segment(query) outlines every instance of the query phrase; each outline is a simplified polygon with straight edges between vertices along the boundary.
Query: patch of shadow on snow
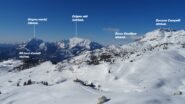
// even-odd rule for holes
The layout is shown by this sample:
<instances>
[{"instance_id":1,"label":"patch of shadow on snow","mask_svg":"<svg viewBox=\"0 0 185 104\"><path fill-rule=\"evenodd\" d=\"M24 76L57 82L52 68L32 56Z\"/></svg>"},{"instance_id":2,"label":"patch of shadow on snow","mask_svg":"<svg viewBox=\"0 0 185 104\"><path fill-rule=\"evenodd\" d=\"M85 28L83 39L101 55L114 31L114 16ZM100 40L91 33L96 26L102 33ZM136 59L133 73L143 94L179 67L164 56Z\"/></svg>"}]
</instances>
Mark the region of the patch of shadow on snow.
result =
<instances>
[{"instance_id":1,"label":"patch of shadow on snow","mask_svg":"<svg viewBox=\"0 0 185 104\"><path fill-rule=\"evenodd\" d=\"M145 104L161 104L163 103L159 100L157 99L153 99L145 102L147 103Z\"/></svg>"},{"instance_id":2,"label":"patch of shadow on snow","mask_svg":"<svg viewBox=\"0 0 185 104\"><path fill-rule=\"evenodd\" d=\"M172 58L178 61L183 62L185 61L185 57L182 55L177 53L173 55L172 54ZM173 51L172 50L172 52L173 52Z\"/></svg>"},{"instance_id":3,"label":"patch of shadow on snow","mask_svg":"<svg viewBox=\"0 0 185 104\"><path fill-rule=\"evenodd\" d=\"M156 88L160 88L164 86L165 84L165 80L163 79L159 79L155 85L153 86Z\"/></svg>"},{"instance_id":4,"label":"patch of shadow on snow","mask_svg":"<svg viewBox=\"0 0 185 104\"><path fill-rule=\"evenodd\" d=\"M14 101L10 101L6 104L14 104Z\"/></svg>"}]
</instances>

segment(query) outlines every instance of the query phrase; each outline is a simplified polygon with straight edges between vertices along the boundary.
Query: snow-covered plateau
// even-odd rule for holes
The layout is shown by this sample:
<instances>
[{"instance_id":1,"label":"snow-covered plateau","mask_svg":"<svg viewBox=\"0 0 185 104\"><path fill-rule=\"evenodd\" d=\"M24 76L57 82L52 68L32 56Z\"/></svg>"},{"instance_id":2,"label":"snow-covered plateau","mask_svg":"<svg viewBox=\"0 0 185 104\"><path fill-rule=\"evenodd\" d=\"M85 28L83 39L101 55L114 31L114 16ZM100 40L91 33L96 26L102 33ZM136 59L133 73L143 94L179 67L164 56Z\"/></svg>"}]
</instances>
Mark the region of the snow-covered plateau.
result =
<instances>
[{"instance_id":1,"label":"snow-covered plateau","mask_svg":"<svg viewBox=\"0 0 185 104\"><path fill-rule=\"evenodd\" d=\"M69 59L64 60L56 64L52 64L50 61L46 61L22 70L18 70L20 66L24 66L24 62L20 60L12 59L0 62L0 104L104 104L102 103L109 104L184 104L185 100L185 30L179 30L177 31L165 29L158 29L151 32L146 33L142 38L135 42L126 45L118 46L113 45L94 50L93 51L89 50L83 52ZM72 41L69 47L73 47L76 43ZM85 41L79 45L91 43L89 41ZM106 100L100 101L102 97L107 99ZM61 48L65 45L60 44Z\"/></svg>"}]
</instances>

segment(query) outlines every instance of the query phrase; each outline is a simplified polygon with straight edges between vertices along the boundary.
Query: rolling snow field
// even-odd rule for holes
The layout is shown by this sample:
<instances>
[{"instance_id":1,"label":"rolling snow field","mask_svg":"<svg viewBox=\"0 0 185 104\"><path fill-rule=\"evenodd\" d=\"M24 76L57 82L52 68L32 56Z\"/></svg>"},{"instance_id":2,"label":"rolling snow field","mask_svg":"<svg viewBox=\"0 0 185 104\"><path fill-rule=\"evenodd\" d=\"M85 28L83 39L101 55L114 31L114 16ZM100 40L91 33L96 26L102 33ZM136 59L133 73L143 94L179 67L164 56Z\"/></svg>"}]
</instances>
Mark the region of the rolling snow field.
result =
<instances>
[{"instance_id":1,"label":"rolling snow field","mask_svg":"<svg viewBox=\"0 0 185 104\"><path fill-rule=\"evenodd\" d=\"M141 40L142 44L135 43L128 45L124 45L120 47L114 47L113 51L124 49L132 51L133 53L123 57L113 57L114 61L112 62L100 61L100 63L95 65L86 63L90 56L90 51L87 51L69 60L65 60L56 64L53 64L49 61L44 62L36 66L20 71L14 69L24 63L19 60L12 59L0 62L0 104L98 104L98 98L104 96L110 100L103 103L108 104L184 104L185 100L185 48L181 47L182 42L185 41L185 32L183 31L173 32L173 35L167 31L156 30L151 33L147 33L145 37ZM167 41L170 45L166 49L160 45ZM155 47L155 49L148 51L143 51L144 47ZM32 84L28 85L23 84L29 80L31 80ZM48 84L44 86L43 81L46 81ZM98 50L93 53L100 54ZM106 49L102 49L101 52L107 51ZM179 34L180 39L176 38Z\"/></svg>"}]
</instances>

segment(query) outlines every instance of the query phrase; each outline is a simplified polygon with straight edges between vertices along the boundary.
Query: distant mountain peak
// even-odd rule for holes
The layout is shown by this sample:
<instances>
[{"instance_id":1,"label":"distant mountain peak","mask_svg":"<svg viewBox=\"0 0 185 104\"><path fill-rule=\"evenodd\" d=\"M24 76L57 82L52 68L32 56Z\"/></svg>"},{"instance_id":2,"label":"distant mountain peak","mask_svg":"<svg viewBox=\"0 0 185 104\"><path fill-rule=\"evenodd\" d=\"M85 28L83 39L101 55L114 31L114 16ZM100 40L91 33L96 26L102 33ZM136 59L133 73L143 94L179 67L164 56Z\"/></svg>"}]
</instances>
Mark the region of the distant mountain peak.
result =
<instances>
[{"instance_id":1,"label":"distant mountain peak","mask_svg":"<svg viewBox=\"0 0 185 104\"><path fill-rule=\"evenodd\" d=\"M98 49L102 48L103 46L98 43L90 41L91 40L85 39L75 37L68 40L63 40L56 42L47 42L40 39L34 38L24 43L20 44L17 51L19 52L20 51L25 52L23 51L30 52L39 52L43 53L38 57L43 58L46 60L59 61L66 59L74 56L79 54L84 51L86 51Z\"/></svg>"},{"instance_id":2,"label":"distant mountain peak","mask_svg":"<svg viewBox=\"0 0 185 104\"><path fill-rule=\"evenodd\" d=\"M162 39L166 40L170 39L168 38L178 37L177 34L177 33L180 34L184 34L180 32L182 30L178 30L178 31L173 29L165 28L159 28L161 29L157 29L150 32L146 33L142 39L139 41L147 41L160 40L164 40Z\"/></svg>"},{"instance_id":3,"label":"distant mountain peak","mask_svg":"<svg viewBox=\"0 0 185 104\"><path fill-rule=\"evenodd\" d=\"M92 50L104 47L102 45L96 42L90 41L90 40L77 37L72 37L74 38L70 38L69 40L63 40L59 42L57 42L59 48L66 49L73 49L78 48L83 49Z\"/></svg>"},{"instance_id":4,"label":"distant mountain peak","mask_svg":"<svg viewBox=\"0 0 185 104\"><path fill-rule=\"evenodd\" d=\"M32 38L32 39L25 43L25 48L29 49L31 51L38 51L36 50L40 49L40 45L44 43L44 41L40 39L34 38Z\"/></svg>"},{"instance_id":5,"label":"distant mountain peak","mask_svg":"<svg viewBox=\"0 0 185 104\"><path fill-rule=\"evenodd\" d=\"M69 40L69 48L72 48L76 46L84 47L88 49L90 49L90 45L91 41L87 39L77 38L79 37L74 37L70 39Z\"/></svg>"},{"instance_id":6,"label":"distant mountain peak","mask_svg":"<svg viewBox=\"0 0 185 104\"><path fill-rule=\"evenodd\" d=\"M39 42L40 43L44 41L42 40L37 38L33 38L31 39L26 43L29 43L32 42L30 43L35 42Z\"/></svg>"}]
</instances>

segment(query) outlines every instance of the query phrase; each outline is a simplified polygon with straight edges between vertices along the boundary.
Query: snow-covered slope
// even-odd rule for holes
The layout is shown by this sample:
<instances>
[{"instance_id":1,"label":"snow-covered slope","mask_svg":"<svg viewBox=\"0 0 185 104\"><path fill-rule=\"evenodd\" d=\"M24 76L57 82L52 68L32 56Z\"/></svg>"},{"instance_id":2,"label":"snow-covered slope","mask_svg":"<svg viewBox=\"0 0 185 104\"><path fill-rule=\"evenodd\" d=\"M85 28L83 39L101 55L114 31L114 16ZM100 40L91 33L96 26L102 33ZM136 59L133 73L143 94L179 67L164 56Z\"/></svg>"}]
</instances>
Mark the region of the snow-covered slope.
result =
<instances>
[{"instance_id":1,"label":"snow-covered slope","mask_svg":"<svg viewBox=\"0 0 185 104\"><path fill-rule=\"evenodd\" d=\"M11 71L16 67L22 65L23 63L19 60L15 60L11 59L11 60L2 61L0 64L0 75L2 75Z\"/></svg>"},{"instance_id":2,"label":"snow-covered slope","mask_svg":"<svg viewBox=\"0 0 185 104\"><path fill-rule=\"evenodd\" d=\"M184 44L185 34L184 30L176 31L171 31L158 29L148 33L139 41L127 45L117 46L112 45L108 47L99 49L92 51L85 51L68 60L65 60L55 65L48 61L34 67L20 71L14 71L5 73L0 76L0 90L2 94L0 94L0 104L43 104L41 103L48 104L97 104L98 100L101 96L105 96L111 100L104 103L107 104L183 104L185 101L185 49ZM6 66L8 70L17 65L19 64L11 64L11 66L7 66L7 62L1 62L0 66ZM23 84L29 80L31 80L32 84L28 85ZM77 42L83 45L87 42ZM48 82L48 85L43 84L43 81ZM21 63L21 62L13 60L17 63Z\"/></svg>"},{"instance_id":3,"label":"snow-covered slope","mask_svg":"<svg viewBox=\"0 0 185 104\"><path fill-rule=\"evenodd\" d=\"M159 29L155 30L151 32L146 33L145 37L139 41L142 41L147 42L154 45L156 44L163 43L170 43L177 44L184 43L185 41L185 32L184 30L180 30L176 31L177 30L163 29Z\"/></svg>"},{"instance_id":4,"label":"snow-covered slope","mask_svg":"<svg viewBox=\"0 0 185 104\"><path fill-rule=\"evenodd\" d=\"M11 72L0 77L1 85L0 83L2 93L0 99L1 104L8 104L12 102L14 104L21 104L28 103L33 100L35 104L45 103L48 104L60 104L61 102L65 102L65 104L73 104L76 102L83 104L92 104L96 103L98 98L103 95L108 97L112 99L106 104L124 103L130 104L161 104L165 103L172 104L182 104L185 100L184 101L185 81L185 62L185 48L180 50L170 50L156 53L152 54L147 54L138 59L133 62L130 62L118 60L113 64L104 63L97 65L89 65L82 63L79 65L66 62L61 63L53 66L50 62L46 62L36 67L19 72ZM98 87L94 88L96 89L82 85L73 81L77 78L87 83L92 83ZM24 86L22 84L30 78L35 84ZM46 81L50 84L48 87L36 82L40 82L42 81ZM180 90L184 95L173 95ZM17 83L21 84L17 88Z\"/></svg>"}]
</instances>

